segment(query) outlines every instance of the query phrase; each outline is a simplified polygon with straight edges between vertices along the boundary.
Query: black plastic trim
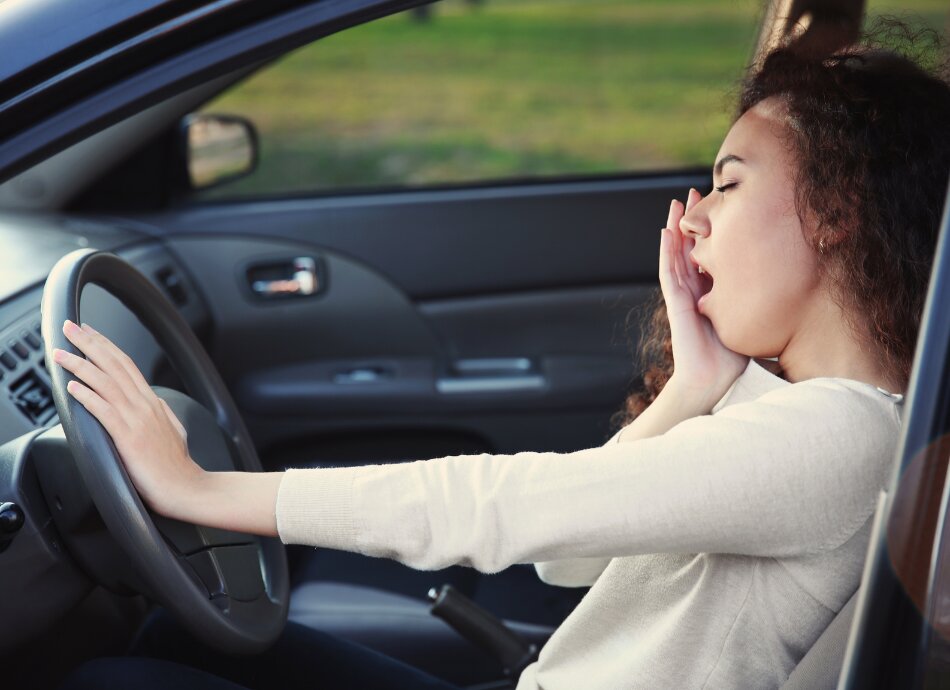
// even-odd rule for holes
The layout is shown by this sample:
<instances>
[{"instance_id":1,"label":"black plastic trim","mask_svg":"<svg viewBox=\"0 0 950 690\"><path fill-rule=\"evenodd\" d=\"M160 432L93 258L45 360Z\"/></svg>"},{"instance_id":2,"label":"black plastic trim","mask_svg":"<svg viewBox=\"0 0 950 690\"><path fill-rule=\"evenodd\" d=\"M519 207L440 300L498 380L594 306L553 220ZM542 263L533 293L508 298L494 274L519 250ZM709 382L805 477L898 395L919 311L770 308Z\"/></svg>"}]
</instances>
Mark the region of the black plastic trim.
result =
<instances>
[{"instance_id":1,"label":"black plastic trim","mask_svg":"<svg viewBox=\"0 0 950 690\"><path fill-rule=\"evenodd\" d=\"M950 301L950 204L946 204L915 356L915 363L909 387L896 469L884 508L883 528L873 536L869 554L871 560L866 581L861 584L865 591L858 605L851 649L842 672L840 687L849 689L906 688L922 686L930 624L922 612L931 608L934 591L933 570L945 525L938 523L946 508L947 435L950 430L950 312L945 308Z\"/></svg>"},{"instance_id":2,"label":"black plastic trim","mask_svg":"<svg viewBox=\"0 0 950 690\"><path fill-rule=\"evenodd\" d=\"M10 97L0 108L0 135L7 138L0 143L0 182L80 140L167 97L237 69L268 60L331 33L423 3L416 0L325 0L306 3L279 2L280 13L274 12L274 3L246 2L258 8L266 7L272 14L239 14L222 21L223 14L208 10L186 21L179 16L167 30L154 29L101 55L89 65L64 71L61 77ZM242 0L222 1L220 5L244 6Z\"/></svg>"}]
</instances>

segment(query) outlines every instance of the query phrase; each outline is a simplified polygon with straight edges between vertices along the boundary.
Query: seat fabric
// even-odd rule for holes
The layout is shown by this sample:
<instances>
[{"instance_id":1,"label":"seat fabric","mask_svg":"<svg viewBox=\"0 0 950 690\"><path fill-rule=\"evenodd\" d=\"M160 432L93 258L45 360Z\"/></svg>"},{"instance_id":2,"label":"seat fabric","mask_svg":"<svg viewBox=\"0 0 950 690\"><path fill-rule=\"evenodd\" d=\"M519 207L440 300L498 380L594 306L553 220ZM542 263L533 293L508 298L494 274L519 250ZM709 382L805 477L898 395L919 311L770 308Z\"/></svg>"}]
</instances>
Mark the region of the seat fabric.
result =
<instances>
[{"instance_id":1,"label":"seat fabric","mask_svg":"<svg viewBox=\"0 0 950 690\"><path fill-rule=\"evenodd\" d=\"M505 678L500 665L488 654L475 647L442 620L432 615L426 602L399 594L368 587L343 583L317 581L304 583L293 590L289 618L296 622L364 645L456 684L464 686ZM540 648L553 632L553 627L505 620L509 627Z\"/></svg>"},{"instance_id":2,"label":"seat fabric","mask_svg":"<svg viewBox=\"0 0 950 690\"><path fill-rule=\"evenodd\" d=\"M832 690L837 687L844 660L848 639L856 608L857 594L856 592L840 611L793 671L781 690Z\"/></svg>"}]
</instances>

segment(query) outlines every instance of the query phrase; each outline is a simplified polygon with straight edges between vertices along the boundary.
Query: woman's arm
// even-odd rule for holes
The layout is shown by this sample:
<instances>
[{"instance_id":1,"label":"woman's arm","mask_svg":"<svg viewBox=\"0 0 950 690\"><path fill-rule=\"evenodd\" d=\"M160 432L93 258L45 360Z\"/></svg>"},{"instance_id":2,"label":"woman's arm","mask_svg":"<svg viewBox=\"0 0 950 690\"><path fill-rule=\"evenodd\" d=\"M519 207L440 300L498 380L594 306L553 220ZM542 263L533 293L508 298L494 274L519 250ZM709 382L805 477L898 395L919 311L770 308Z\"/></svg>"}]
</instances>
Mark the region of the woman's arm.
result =
<instances>
[{"instance_id":1,"label":"woman's arm","mask_svg":"<svg viewBox=\"0 0 950 690\"><path fill-rule=\"evenodd\" d=\"M689 405L686 393L678 391L678 381L671 379L651 405L632 422L622 429L620 433L610 440L608 444L626 443L663 434L685 419L708 412L698 405ZM548 584L565 587L589 587L597 580L612 559L611 557L597 557L595 558L572 558L535 562L534 566L540 580Z\"/></svg>"},{"instance_id":2,"label":"woman's arm","mask_svg":"<svg viewBox=\"0 0 950 690\"><path fill-rule=\"evenodd\" d=\"M66 326L66 333L90 358L54 356L94 388L71 382L69 390L105 424L143 498L158 512L201 524L279 536L285 542L328 547L395 559L417 569L432 570L459 563L491 574L516 563L663 552L718 552L780 557L819 552L840 545L868 518L891 467L899 426L890 404L866 386L858 390L824 378L778 388L752 402L732 404L715 415L692 417L659 436L567 453L456 456L391 465L295 470L279 473L204 472L191 459L172 414L160 403L121 352L100 335Z\"/></svg>"},{"instance_id":3,"label":"woman's arm","mask_svg":"<svg viewBox=\"0 0 950 690\"><path fill-rule=\"evenodd\" d=\"M709 319L699 313L696 305L705 288L689 256L696 242L679 228L682 217L703 198L697 190L690 189L685 206L676 199L671 202L666 227L662 229L658 265L658 277L670 326L674 373L655 400L620 434L620 442L626 442L649 438L663 434L681 422L696 416L708 414L748 365L750 358L730 350L721 343Z\"/></svg>"},{"instance_id":4,"label":"woman's arm","mask_svg":"<svg viewBox=\"0 0 950 690\"><path fill-rule=\"evenodd\" d=\"M725 553L775 557L805 556L836 548L853 535L870 516L891 469L900 426L890 403L866 388L857 389L820 379L774 389L751 402L732 404L716 414L688 419L661 436L563 454L526 452L509 455L455 456L396 465L287 471L279 490L276 516L282 541L355 551L372 556L392 558L417 569L430 570L461 563L491 574L516 563L533 563L566 558L618 557L650 553Z\"/></svg>"},{"instance_id":5,"label":"woman's arm","mask_svg":"<svg viewBox=\"0 0 950 690\"><path fill-rule=\"evenodd\" d=\"M276 510L277 496L283 473L207 472L197 465L189 454L184 430L169 408L155 395L131 360L109 340L87 325L81 328L68 321L64 326L64 333L88 358L82 358L58 349L53 359L85 382L71 381L67 390L100 421L113 439L134 484L145 501L158 513L183 521L267 536L277 536ZM625 441L660 434L684 419L709 411L689 402L686 393L680 393L679 380L674 376L654 402L627 430L620 440Z\"/></svg>"},{"instance_id":6,"label":"woman's arm","mask_svg":"<svg viewBox=\"0 0 950 690\"><path fill-rule=\"evenodd\" d=\"M695 268L689 260L689 253L694 245L693 241L682 237L678 226L685 210L675 199L671 204L666 228L662 232L659 265L660 283L671 324L674 355L680 363L671 379L651 404L607 443L630 442L661 435L686 419L710 412L712 399L726 393L725 385L736 379L746 359L724 348L694 306L702 289ZM590 586L594 583L612 559L608 557L569 559L534 563L539 578L549 584L570 587ZM702 198L700 194L691 188L685 208L686 212ZM668 228L675 231L668 235Z\"/></svg>"}]
</instances>

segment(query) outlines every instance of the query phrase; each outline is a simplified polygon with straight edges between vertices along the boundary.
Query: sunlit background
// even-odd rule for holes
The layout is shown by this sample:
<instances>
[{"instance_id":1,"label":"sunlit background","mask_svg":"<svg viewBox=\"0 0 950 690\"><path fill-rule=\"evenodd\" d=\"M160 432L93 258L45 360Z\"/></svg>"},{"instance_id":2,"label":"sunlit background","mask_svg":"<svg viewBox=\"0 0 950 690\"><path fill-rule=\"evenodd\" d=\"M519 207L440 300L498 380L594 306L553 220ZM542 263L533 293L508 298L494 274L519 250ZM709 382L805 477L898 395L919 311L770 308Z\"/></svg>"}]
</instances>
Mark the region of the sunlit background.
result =
<instances>
[{"instance_id":1,"label":"sunlit background","mask_svg":"<svg viewBox=\"0 0 950 690\"><path fill-rule=\"evenodd\" d=\"M424 9L402 13L322 39L267 67L206 106L203 111L248 117L260 132L261 165L253 175L204 193L205 197L292 193L668 170L710 165L729 123L738 81L752 54L763 4L757 0L444 0ZM869 14L914 12L913 20L942 29L946 16L945 0L871 1Z\"/></svg>"}]
</instances>

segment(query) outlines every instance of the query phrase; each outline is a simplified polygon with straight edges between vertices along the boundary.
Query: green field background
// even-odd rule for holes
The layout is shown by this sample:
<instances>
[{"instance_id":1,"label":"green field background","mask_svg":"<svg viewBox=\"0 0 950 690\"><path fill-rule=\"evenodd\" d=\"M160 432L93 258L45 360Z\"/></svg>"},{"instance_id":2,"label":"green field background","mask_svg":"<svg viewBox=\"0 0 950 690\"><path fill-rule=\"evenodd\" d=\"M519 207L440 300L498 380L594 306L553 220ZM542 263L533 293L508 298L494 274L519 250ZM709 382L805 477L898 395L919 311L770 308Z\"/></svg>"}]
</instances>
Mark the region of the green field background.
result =
<instances>
[{"instance_id":1,"label":"green field background","mask_svg":"<svg viewBox=\"0 0 950 690\"><path fill-rule=\"evenodd\" d=\"M432 6L428 18L405 12L327 37L269 65L202 109L206 112L237 114L252 119L261 136L260 168L250 176L203 193L206 198L315 191L674 169L710 164L729 125L737 83L752 53L761 12L759 0L445 0ZM907 2L871 2L869 14L911 12L920 20L942 29L946 4L937 0Z\"/></svg>"}]
</instances>

